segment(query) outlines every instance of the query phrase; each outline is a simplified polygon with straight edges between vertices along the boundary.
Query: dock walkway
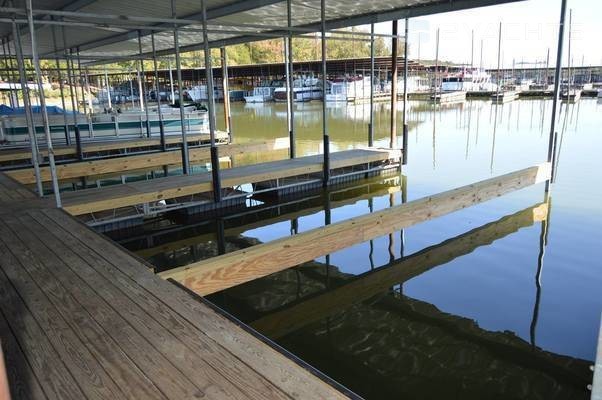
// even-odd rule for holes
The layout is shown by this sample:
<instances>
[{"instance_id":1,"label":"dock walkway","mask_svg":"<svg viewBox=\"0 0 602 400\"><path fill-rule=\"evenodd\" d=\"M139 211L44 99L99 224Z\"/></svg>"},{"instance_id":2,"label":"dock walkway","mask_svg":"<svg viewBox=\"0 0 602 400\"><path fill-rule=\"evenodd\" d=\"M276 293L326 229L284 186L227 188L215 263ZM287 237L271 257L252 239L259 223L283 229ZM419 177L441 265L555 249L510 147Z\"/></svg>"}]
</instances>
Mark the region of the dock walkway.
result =
<instances>
[{"instance_id":1,"label":"dock walkway","mask_svg":"<svg viewBox=\"0 0 602 400\"><path fill-rule=\"evenodd\" d=\"M141 181L101 188L96 188L64 193L62 196L64 209L73 215L79 215L137 205L156 201L212 191L212 176L210 172L205 173L153 179L148 181ZM222 187L230 187L250 183L254 183L321 172L323 168L323 155L314 155L225 169L220 171L222 183ZM342 168L374 162L381 162L393 158L400 158L400 150L357 149L331 153L330 169Z\"/></svg>"},{"instance_id":2,"label":"dock walkway","mask_svg":"<svg viewBox=\"0 0 602 400\"><path fill-rule=\"evenodd\" d=\"M97 234L63 211L53 208L4 174L0 174L0 334L12 399L184 399L205 397L211 399L344 398L352 394L340 391L223 316L206 303L180 288L154 275L148 266L110 241Z\"/></svg>"}]
</instances>

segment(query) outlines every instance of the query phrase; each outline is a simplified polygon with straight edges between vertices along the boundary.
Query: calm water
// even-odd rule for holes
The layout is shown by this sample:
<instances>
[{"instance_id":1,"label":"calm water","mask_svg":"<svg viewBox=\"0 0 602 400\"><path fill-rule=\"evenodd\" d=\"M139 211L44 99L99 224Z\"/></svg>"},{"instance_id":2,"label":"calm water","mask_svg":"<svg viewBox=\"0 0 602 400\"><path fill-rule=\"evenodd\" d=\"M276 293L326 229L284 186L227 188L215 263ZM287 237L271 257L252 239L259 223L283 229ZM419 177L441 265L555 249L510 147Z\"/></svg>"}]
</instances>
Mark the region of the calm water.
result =
<instances>
[{"instance_id":1,"label":"calm water","mask_svg":"<svg viewBox=\"0 0 602 400\"><path fill-rule=\"evenodd\" d=\"M602 303L602 262L600 257L602 222L601 149L602 104L588 98L561 110L558 175L548 200L542 184L340 251L307 264L212 295L210 299L315 367L366 398L435 399L588 398L587 384L592 380L589 365L594 358ZM163 270L219 254L214 229L222 223L226 234L226 252L325 225L327 215L334 222L543 162L546 158L551 104L550 100L522 100L495 107L485 100L435 109L419 101L410 105L409 163L400 176L357 183L286 204L215 221L166 221L154 232L120 241ZM233 104L232 115L236 142L254 141L286 135L286 108L282 104L256 105ZM368 105L328 107L329 127L334 152L367 144ZM321 103L296 104L299 155L321 152ZM375 118L377 145L388 145L389 107L378 103ZM549 214L540 204L547 200Z\"/></svg>"}]
</instances>

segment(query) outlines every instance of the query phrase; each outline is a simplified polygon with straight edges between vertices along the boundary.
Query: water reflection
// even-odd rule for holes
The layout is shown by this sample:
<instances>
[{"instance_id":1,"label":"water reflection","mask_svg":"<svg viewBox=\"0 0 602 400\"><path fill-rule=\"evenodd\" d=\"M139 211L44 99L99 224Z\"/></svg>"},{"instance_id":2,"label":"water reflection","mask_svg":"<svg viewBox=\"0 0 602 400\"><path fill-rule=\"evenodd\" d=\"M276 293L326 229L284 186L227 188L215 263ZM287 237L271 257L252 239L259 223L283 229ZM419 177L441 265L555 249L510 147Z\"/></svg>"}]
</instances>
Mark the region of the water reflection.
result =
<instances>
[{"instance_id":1,"label":"water reflection","mask_svg":"<svg viewBox=\"0 0 602 400\"><path fill-rule=\"evenodd\" d=\"M587 398L585 386L591 378L586 361L594 358L602 300L597 294L602 286L602 274L599 268L599 233L602 228L601 188L591 177L602 169L600 126L602 103L583 99L577 104L562 105L558 118L558 178L554 188L554 228L550 230L551 198L521 211L515 211L541 200L541 186L527 189L344 250L260 280L213 295L211 299L312 364L369 398L407 397L412 398ZM401 177L360 183L333 190L330 194L312 193L301 199L263 199L234 215L218 218L172 216L147 227L146 232L123 239L122 243L163 270L374 211L538 163L546 159L551 108L549 100L530 99L499 105L477 100L447 106L413 102L410 108L410 157ZM286 107L278 104L251 107L232 105L235 142L257 141L286 135ZM334 150L366 146L368 133L365 104L328 108L329 127ZM317 103L296 104L296 123L299 155L321 152L321 105ZM375 106L375 145L388 146L390 107L385 103ZM252 155L236 162L259 162L276 155Z\"/></svg>"},{"instance_id":2,"label":"water reflection","mask_svg":"<svg viewBox=\"0 0 602 400\"><path fill-rule=\"evenodd\" d=\"M538 204L419 251L409 256L393 257L387 264L356 275L343 272L326 257L324 263L316 261L227 290L210 298L258 330L358 393L369 398L391 398L392 394L400 398L447 398L451 392L456 398L587 398L585 386L591 379L588 361L544 351L535 345L535 335L541 290L540 280L551 206L547 198L545 203ZM530 344L511 332L491 332L483 329L471 320L441 311L433 305L402 294L403 283L420 276L534 224L542 225L535 279L538 283L535 306L530 329L532 335Z\"/></svg>"}]
</instances>

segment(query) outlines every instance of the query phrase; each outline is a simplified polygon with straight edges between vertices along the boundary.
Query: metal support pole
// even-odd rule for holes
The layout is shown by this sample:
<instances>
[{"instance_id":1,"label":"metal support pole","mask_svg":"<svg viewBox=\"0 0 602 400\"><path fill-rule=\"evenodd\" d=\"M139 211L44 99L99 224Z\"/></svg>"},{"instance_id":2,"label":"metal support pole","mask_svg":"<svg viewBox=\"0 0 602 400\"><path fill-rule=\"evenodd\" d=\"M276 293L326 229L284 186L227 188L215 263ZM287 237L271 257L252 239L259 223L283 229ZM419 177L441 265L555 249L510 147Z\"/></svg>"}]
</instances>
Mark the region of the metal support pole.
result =
<instances>
[{"instance_id":1,"label":"metal support pole","mask_svg":"<svg viewBox=\"0 0 602 400\"><path fill-rule=\"evenodd\" d=\"M175 97L173 81L173 74L172 70L171 59L168 59L169 77L170 83L171 99L171 103L172 105L175 104Z\"/></svg>"},{"instance_id":2,"label":"metal support pole","mask_svg":"<svg viewBox=\"0 0 602 400\"><path fill-rule=\"evenodd\" d=\"M368 146L371 147L374 145L374 86L375 64L374 55L375 57L374 46L374 24L372 22L370 32L370 79L370 104L369 125L368 142Z\"/></svg>"},{"instance_id":3,"label":"metal support pole","mask_svg":"<svg viewBox=\"0 0 602 400\"><path fill-rule=\"evenodd\" d=\"M165 133L164 124L161 107L161 100L159 84L158 72L156 54L156 49L155 44L154 33L151 33L152 54L154 74L155 85L155 89L159 122L161 151L166 151Z\"/></svg>"},{"instance_id":4,"label":"metal support pole","mask_svg":"<svg viewBox=\"0 0 602 400\"><path fill-rule=\"evenodd\" d=\"M215 140L216 121L215 114L214 91L211 58L211 51L209 45L209 41L207 33L207 24L206 5L204 0L201 0L202 12L202 19L203 39L205 66L207 97L209 119L210 135L211 156L212 178L214 200L216 203L221 201L221 180L219 168L219 155Z\"/></svg>"},{"instance_id":5,"label":"metal support pole","mask_svg":"<svg viewBox=\"0 0 602 400\"><path fill-rule=\"evenodd\" d=\"M552 163L551 174L551 180L546 183L546 193L550 188L550 183L554 183L556 160L555 148L556 136L556 116L559 93L561 69L563 49L564 34L567 0L562 0L561 7L559 26L556 64L554 78L553 105L552 106L549 140L548 153L547 161Z\"/></svg>"},{"instance_id":6,"label":"metal support pole","mask_svg":"<svg viewBox=\"0 0 602 400\"><path fill-rule=\"evenodd\" d=\"M224 96L223 102L224 108L224 115L225 129L228 133L230 137L230 141L232 141L231 116L230 105L229 84L227 60L227 53L225 47L220 47L220 54L222 66L222 85Z\"/></svg>"},{"instance_id":7,"label":"metal support pole","mask_svg":"<svg viewBox=\"0 0 602 400\"><path fill-rule=\"evenodd\" d=\"M78 123L77 116L78 109L77 98L77 92L76 87L74 90L74 78L73 65L72 58L67 58L67 70L70 92L72 111L74 129L74 133L76 142L76 153L79 160L83 160L83 154L81 142L81 134ZM61 27L62 38L63 44L63 48L66 48L66 36L64 27ZM72 57L72 50L69 50L70 53ZM67 51L65 49L65 54Z\"/></svg>"},{"instance_id":8,"label":"metal support pole","mask_svg":"<svg viewBox=\"0 0 602 400\"><path fill-rule=\"evenodd\" d=\"M408 141L409 127L407 119L407 111L408 89L408 80L407 82L408 74L408 33L409 21L407 17L405 20L404 53L404 72L403 70L404 78L403 107L403 129L402 146L403 150L402 159L402 164L405 165L407 164L408 151Z\"/></svg>"},{"instance_id":9,"label":"metal support pole","mask_svg":"<svg viewBox=\"0 0 602 400\"><path fill-rule=\"evenodd\" d=\"M323 138L323 144L324 148L323 157L324 158L323 165L323 185L324 187L328 186L330 178L330 161L329 136L327 128L326 92L327 81L326 52L326 31L325 8L325 0L321 0L321 36L322 70L322 116Z\"/></svg>"},{"instance_id":10,"label":"metal support pole","mask_svg":"<svg viewBox=\"0 0 602 400\"><path fill-rule=\"evenodd\" d=\"M61 105L63 110L64 130L66 143L67 147L71 145L71 138L68 123L68 119L66 109L66 105L64 95L64 84L62 75L61 71L60 62L58 56L55 59L55 63L57 72L57 76L59 83L60 92L61 100ZM58 50L55 27L52 25L52 33L53 47L55 52L59 51Z\"/></svg>"},{"instance_id":11,"label":"metal support pole","mask_svg":"<svg viewBox=\"0 0 602 400\"><path fill-rule=\"evenodd\" d=\"M42 81L42 76L39 61L36 40L35 28L34 28L32 8L32 0L26 0L27 15L29 24L29 31L31 38L31 46L33 62L36 74L41 110L45 133L52 183L57 208L62 208L59 189L51 135L46 107L44 91Z\"/></svg>"},{"instance_id":12,"label":"metal support pole","mask_svg":"<svg viewBox=\"0 0 602 400\"><path fill-rule=\"evenodd\" d=\"M10 45L7 40L7 42L8 58L10 62L10 67L12 78L11 80L14 82L16 73L12 72L13 70L14 72L14 64L11 52ZM20 107L18 96L18 91L16 83L14 85L14 100L16 107ZM27 78L26 81L27 83Z\"/></svg>"},{"instance_id":13,"label":"metal support pole","mask_svg":"<svg viewBox=\"0 0 602 400\"><path fill-rule=\"evenodd\" d=\"M392 67L391 90L391 113L390 136L390 148L394 148L397 140L396 136L397 136L397 82L398 68L397 64L398 48L398 21L395 19L392 23Z\"/></svg>"},{"instance_id":14,"label":"metal support pole","mask_svg":"<svg viewBox=\"0 0 602 400\"><path fill-rule=\"evenodd\" d=\"M7 38L6 42L3 38L2 42L3 52L4 56L5 68L7 76L7 80L9 84L9 98L11 107L18 107L18 91L16 83L14 82L13 61L10 55L10 46ZM8 65L10 60L10 66Z\"/></svg>"},{"instance_id":15,"label":"metal support pole","mask_svg":"<svg viewBox=\"0 0 602 400\"><path fill-rule=\"evenodd\" d=\"M499 25L498 42L498 46L497 67L497 80L496 95L497 99L495 100L499 101L499 95L502 81L500 77L501 76L500 71L501 48L502 27L502 23L500 21Z\"/></svg>"},{"instance_id":16,"label":"metal support pole","mask_svg":"<svg viewBox=\"0 0 602 400\"><path fill-rule=\"evenodd\" d=\"M36 180L36 186L39 197L44 197L43 186L40 174L39 161L40 159L36 136L36 128L32 113L31 106L29 100L29 87L28 87L22 52L19 30L15 22L13 22L12 27L16 56L17 65L19 72L19 77L23 95L23 102L25 109L25 116L28 129L28 134L32 156L32 163L34 167L34 172Z\"/></svg>"},{"instance_id":17,"label":"metal support pole","mask_svg":"<svg viewBox=\"0 0 602 400\"><path fill-rule=\"evenodd\" d=\"M190 174L190 169L189 156L186 127L184 106L183 101L183 91L179 41L178 27L175 23L173 30L175 55L177 78L179 98L179 106L181 127L182 143L181 147L182 155L182 166L184 174ZM171 0L171 4L172 18L176 18L175 0ZM172 100L173 98L173 84L172 86ZM211 125L211 117L209 117L210 123ZM170 79L171 77L171 68L170 70Z\"/></svg>"},{"instance_id":18,"label":"metal support pole","mask_svg":"<svg viewBox=\"0 0 602 400\"><path fill-rule=\"evenodd\" d=\"M84 112L84 114L88 114L87 110L85 90L85 84L82 85L82 80L83 80L82 76L81 63L79 51L79 47L77 47L76 50L77 63L78 77L78 84L80 84L82 100L82 104Z\"/></svg>"},{"instance_id":19,"label":"metal support pole","mask_svg":"<svg viewBox=\"0 0 602 400\"><path fill-rule=\"evenodd\" d=\"M289 146L290 158L296 158L296 153L295 127L294 124L294 102L295 98L294 89L294 81L293 77L294 73L293 64L293 54L292 31L289 31L286 41L287 41L288 57L285 61L287 73L287 108L288 114ZM287 0L287 25L289 29L292 27L292 0Z\"/></svg>"},{"instance_id":20,"label":"metal support pole","mask_svg":"<svg viewBox=\"0 0 602 400\"><path fill-rule=\"evenodd\" d=\"M148 103L144 99L146 91L146 78L144 66L144 60L141 58L139 61L140 68L139 70L141 74L142 78L139 82L140 97L141 107L143 107L145 114L146 120L145 124L146 128L147 137L151 138L151 128L150 124L149 115ZM138 31L138 41L139 53L142 58L143 53L142 50L141 33L142 32Z\"/></svg>"},{"instance_id":21,"label":"metal support pole","mask_svg":"<svg viewBox=\"0 0 602 400\"><path fill-rule=\"evenodd\" d=\"M107 95L108 107L110 111L112 109L112 105L111 90L109 82L107 69L105 65L104 71L105 85L105 87L107 91Z\"/></svg>"}]
</instances>

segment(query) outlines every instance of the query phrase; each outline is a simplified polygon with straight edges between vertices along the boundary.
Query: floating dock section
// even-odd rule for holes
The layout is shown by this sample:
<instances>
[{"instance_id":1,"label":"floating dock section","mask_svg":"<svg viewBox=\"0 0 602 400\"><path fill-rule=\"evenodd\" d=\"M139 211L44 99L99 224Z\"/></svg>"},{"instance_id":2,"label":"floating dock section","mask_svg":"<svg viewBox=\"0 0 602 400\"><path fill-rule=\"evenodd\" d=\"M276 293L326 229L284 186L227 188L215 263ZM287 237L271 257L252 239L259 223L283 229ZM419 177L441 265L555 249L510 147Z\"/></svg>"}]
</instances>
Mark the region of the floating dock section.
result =
<instances>
[{"instance_id":1,"label":"floating dock section","mask_svg":"<svg viewBox=\"0 0 602 400\"><path fill-rule=\"evenodd\" d=\"M495 93L491 96L491 100L493 104L501 104L513 101L519 98L519 92L517 91L502 91L504 92Z\"/></svg>"}]
</instances>

